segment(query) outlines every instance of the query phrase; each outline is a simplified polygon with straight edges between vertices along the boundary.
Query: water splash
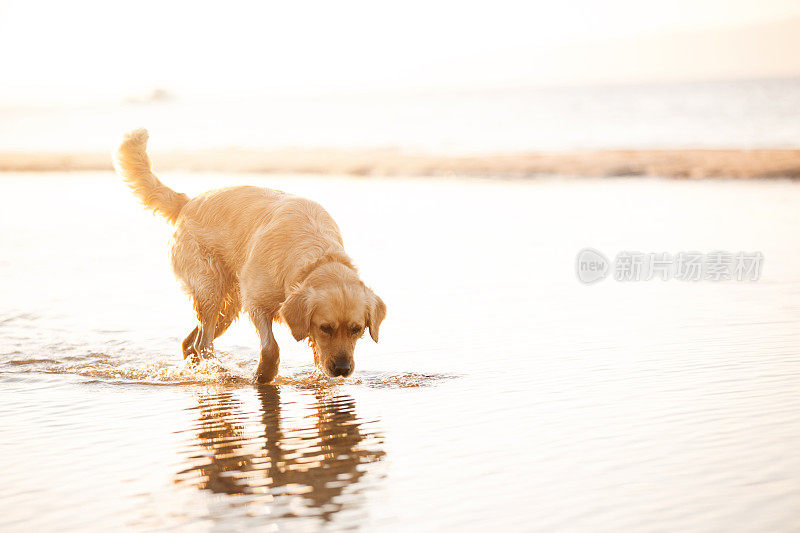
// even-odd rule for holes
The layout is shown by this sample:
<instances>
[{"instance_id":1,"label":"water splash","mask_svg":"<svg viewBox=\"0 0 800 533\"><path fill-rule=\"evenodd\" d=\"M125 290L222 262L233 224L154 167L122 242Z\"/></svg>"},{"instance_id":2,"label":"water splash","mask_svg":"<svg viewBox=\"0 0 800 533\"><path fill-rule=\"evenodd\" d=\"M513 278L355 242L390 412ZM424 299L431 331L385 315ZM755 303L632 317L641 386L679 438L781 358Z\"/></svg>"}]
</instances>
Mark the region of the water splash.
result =
<instances>
[{"instance_id":1,"label":"water splash","mask_svg":"<svg viewBox=\"0 0 800 533\"><path fill-rule=\"evenodd\" d=\"M307 370L301 370L293 374L285 375L279 375L273 383L277 385L289 385L301 389L320 389L347 385L358 386L364 386L372 388L409 388L430 386L442 381L455 378L455 375L441 374L427 374L408 372L399 373L387 372L375 372L371 371L357 372L348 378L332 378L327 376L317 368Z\"/></svg>"},{"instance_id":2,"label":"water splash","mask_svg":"<svg viewBox=\"0 0 800 533\"><path fill-rule=\"evenodd\" d=\"M26 373L70 374L110 383L166 385L186 385L195 384L232 386L236 387L253 385L254 362L248 359L238 358L233 354L219 354L196 362L161 356L144 362L141 357L125 359L117 355L101 352L90 352L82 355L63 356L58 359L46 358L18 358L6 361L5 365L13 372ZM314 366L288 367L282 368L272 385L288 386L301 390L313 390L330 389L342 386L361 386L384 389L427 387L458 376L453 375L406 372L394 372L358 371L348 378L331 378Z\"/></svg>"}]
</instances>

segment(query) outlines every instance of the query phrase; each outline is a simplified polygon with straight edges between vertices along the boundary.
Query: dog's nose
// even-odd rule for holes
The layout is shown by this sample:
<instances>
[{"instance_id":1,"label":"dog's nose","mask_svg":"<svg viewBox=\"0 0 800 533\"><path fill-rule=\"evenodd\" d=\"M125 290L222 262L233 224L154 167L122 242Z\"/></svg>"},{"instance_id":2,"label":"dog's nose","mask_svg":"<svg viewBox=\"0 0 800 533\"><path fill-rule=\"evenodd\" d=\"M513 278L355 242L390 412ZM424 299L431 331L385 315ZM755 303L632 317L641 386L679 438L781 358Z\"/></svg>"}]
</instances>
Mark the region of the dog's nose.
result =
<instances>
[{"instance_id":1,"label":"dog's nose","mask_svg":"<svg viewBox=\"0 0 800 533\"><path fill-rule=\"evenodd\" d=\"M332 366L332 373L336 376L348 376L351 372L351 363L347 360L335 360Z\"/></svg>"}]
</instances>

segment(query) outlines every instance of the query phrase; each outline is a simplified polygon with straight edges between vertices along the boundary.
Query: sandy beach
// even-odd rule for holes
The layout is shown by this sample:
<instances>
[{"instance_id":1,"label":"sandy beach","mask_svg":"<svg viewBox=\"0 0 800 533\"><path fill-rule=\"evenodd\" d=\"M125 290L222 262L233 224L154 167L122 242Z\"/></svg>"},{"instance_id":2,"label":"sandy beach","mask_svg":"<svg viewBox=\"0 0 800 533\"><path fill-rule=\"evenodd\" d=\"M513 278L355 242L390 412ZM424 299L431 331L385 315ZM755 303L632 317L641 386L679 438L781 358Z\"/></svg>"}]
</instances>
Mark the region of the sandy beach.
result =
<instances>
[{"instance_id":1,"label":"sandy beach","mask_svg":"<svg viewBox=\"0 0 800 533\"><path fill-rule=\"evenodd\" d=\"M607 177L620 176L651 176L675 178L800 178L800 150L772 149L742 150L613 150L558 152L542 152L478 156L449 156L417 154L390 149L353 150L339 149L293 149L267 150L230 148L206 150L153 152L156 171L188 171L279 174L326 174L364 176L471 176L488 177L583 176ZM111 170L110 154L94 152L70 153L45 152L37 153L0 153L0 171L78 171Z\"/></svg>"}]
</instances>

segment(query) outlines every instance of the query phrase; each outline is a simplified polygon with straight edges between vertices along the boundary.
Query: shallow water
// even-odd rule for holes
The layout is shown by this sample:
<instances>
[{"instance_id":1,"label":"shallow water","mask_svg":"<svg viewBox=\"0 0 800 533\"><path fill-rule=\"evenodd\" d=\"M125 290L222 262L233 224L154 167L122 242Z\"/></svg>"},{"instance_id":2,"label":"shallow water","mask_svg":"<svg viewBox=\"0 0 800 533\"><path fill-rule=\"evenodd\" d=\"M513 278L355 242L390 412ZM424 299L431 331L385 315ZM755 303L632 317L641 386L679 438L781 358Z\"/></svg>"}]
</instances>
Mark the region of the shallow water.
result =
<instances>
[{"instance_id":1,"label":"shallow water","mask_svg":"<svg viewBox=\"0 0 800 533\"><path fill-rule=\"evenodd\" d=\"M163 176L176 189L192 193L237 182L267 185L315 198L334 214L363 276L390 307L378 345L363 339L356 350L356 374L349 380L330 380L313 373L311 350L278 327L283 367L276 385L258 389L248 383L255 366L257 336L244 318L217 342L218 357L195 369L183 366L178 345L194 324L191 309L171 275L166 252L171 228L143 211L111 174L100 174L8 174L0 177L0 442L4 482L0 487L0 527L5 530L87 530L173 528L202 531L251 528L285 531L367 529L408 531L471 530L693 530L794 531L800 524L800 330L800 255L798 247L800 184L788 181L537 180L529 181L385 180L203 175ZM760 282L619 282L609 279L588 287L576 281L575 253L589 245L604 252L761 251L765 258Z\"/></svg>"},{"instance_id":2,"label":"shallow water","mask_svg":"<svg viewBox=\"0 0 800 533\"><path fill-rule=\"evenodd\" d=\"M177 100L145 104L105 103L77 106L0 108L0 146L9 151L110 151L122 132L138 124L148 126L159 150L182 148L266 147L379 148L391 147L412 152L474 154L552 150L700 148L795 148L800 146L800 78L709 82L546 88L528 88L450 92L328 94L315 96L269 96L260 91L250 94L234 94L212 101Z\"/></svg>"}]
</instances>

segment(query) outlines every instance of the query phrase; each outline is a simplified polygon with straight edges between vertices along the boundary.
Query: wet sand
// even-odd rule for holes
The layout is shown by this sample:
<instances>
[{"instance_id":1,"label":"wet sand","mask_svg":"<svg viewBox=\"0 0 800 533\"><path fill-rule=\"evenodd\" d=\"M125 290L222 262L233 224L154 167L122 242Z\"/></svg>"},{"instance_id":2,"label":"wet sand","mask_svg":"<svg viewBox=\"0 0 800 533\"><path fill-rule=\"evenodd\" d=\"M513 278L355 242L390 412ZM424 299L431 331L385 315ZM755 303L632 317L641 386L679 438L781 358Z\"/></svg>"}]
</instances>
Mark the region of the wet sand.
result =
<instances>
[{"instance_id":1,"label":"wet sand","mask_svg":"<svg viewBox=\"0 0 800 533\"><path fill-rule=\"evenodd\" d=\"M249 150L231 148L191 151L154 152L152 156L159 171L197 171L274 174L326 174L364 176L463 176L526 177L546 175L557 176L651 176L675 178L800 178L800 150L761 149L757 150L617 150L531 153L475 156L452 156L415 154L389 149L362 150L320 149ZM0 153L0 171L86 171L111 169L110 155L102 153Z\"/></svg>"}]
</instances>

